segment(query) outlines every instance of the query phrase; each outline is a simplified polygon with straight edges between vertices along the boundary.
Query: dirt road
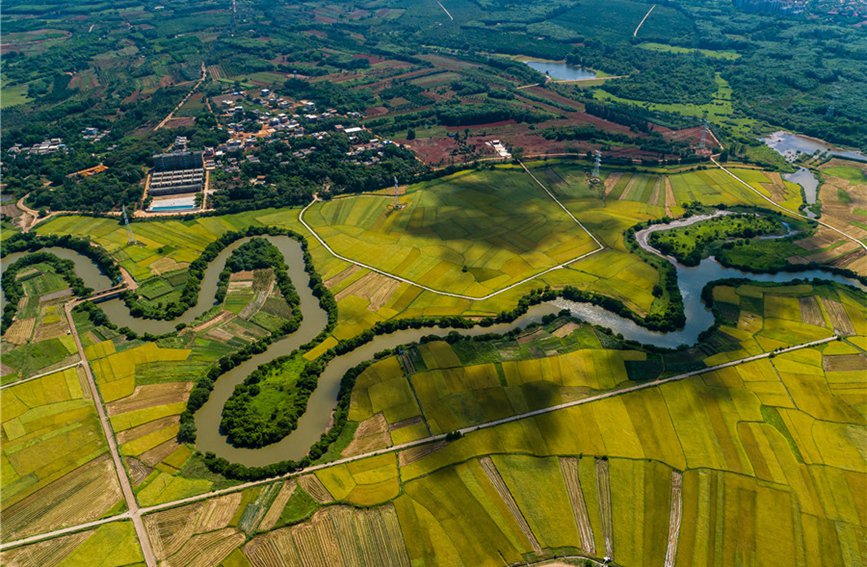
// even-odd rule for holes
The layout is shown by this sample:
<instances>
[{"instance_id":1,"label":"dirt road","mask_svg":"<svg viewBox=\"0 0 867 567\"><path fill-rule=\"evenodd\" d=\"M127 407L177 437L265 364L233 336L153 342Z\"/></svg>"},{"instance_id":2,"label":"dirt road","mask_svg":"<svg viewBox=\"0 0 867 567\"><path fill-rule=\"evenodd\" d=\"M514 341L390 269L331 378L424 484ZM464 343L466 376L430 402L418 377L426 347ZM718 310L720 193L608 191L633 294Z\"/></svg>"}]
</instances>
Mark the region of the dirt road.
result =
<instances>
[{"instance_id":1,"label":"dirt road","mask_svg":"<svg viewBox=\"0 0 867 567\"><path fill-rule=\"evenodd\" d=\"M115 436L106 412L83 346L73 320L72 310L81 300L73 300L65 305L64 309L71 333L78 351L88 384L114 464L121 489L128 508L127 517L132 520L145 560L148 567L157 567L157 561L146 530L142 520L138 504L120 455Z\"/></svg>"}]
</instances>

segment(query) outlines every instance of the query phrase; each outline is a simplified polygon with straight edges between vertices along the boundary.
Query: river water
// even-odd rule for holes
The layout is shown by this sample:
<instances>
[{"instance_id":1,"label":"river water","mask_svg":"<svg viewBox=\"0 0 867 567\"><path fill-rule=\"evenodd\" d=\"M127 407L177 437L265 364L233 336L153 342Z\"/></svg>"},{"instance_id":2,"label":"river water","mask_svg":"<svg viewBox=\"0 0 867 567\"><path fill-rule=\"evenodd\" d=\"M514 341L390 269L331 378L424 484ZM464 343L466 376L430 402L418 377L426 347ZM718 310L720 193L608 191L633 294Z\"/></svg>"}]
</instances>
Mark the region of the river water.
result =
<instances>
[{"instance_id":1,"label":"river water","mask_svg":"<svg viewBox=\"0 0 867 567\"><path fill-rule=\"evenodd\" d=\"M725 278L745 278L755 281L784 283L806 278L820 278L854 286L865 291L865 286L854 280L819 270L794 273L754 274L724 267L711 257L695 267L683 266L668 258L676 266L679 288L683 296L686 319L685 327L678 331L663 333L648 330L627 319L591 304L559 300L531 307L529 311L512 323L466 329L435 328L402 330L378 337L351 352L334 358L326 366L295 430L281 441L258 449L233 448L219 432L222 408L234 390L256 367L288 354L314 338L327 325L327 315L311 292L300 243L286 236L266 237L283 253L290 276L299 295L302 321L297 332L272 343L266 351L253 357L221 376L215 384L209 400L195 415L197 430L197 448L248 466L262 466L288 459L300 460L329 426L342 378L347 370L373 357L377 352L417 341L427 335L444 336L453 330L465 336L505 332L539 322L544 316L567 308L579 319L605 327L630 339L646 344L671 348L695 343L700 333L713 324L713 315L701 302L701 291L708 282ZM178 322L190 322L213 307L218 277L232 251L248 239L241 239L228 247L209 265L202 283L197 305L174 321L155 321L133 318L121 299L105 302L100 305L115 324L143 332L159 334L171 331ZM97 290L109 287L111 283L88 258L64 248L46 248L48 252L75 262L77 274L91 287ZM697 216L665 225L654 225L636 233L639 244L650 252L662 255L646 242L650 233L705 220L708 216ZM7 266L24 254L13 254L2 259Z\"/></svg>"}]
</instances>

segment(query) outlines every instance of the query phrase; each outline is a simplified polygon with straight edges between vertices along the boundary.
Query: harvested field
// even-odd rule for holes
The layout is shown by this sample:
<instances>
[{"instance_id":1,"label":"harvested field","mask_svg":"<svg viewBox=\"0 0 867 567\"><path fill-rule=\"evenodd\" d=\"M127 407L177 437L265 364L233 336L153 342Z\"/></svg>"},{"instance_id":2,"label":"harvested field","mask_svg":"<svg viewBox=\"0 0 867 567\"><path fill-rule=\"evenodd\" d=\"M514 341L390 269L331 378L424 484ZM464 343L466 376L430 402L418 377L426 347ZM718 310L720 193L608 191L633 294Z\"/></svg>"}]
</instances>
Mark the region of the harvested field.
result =
<instances>
[{"instance_id":1,"label":"harvested field","mask_svg":"<svg viewBox=\"0 0 867 567\"><path fill-rule=\"evenodd\" d=\"M185 546L177 553L166 560L164 564L168 567L209 567L217 565L235 549L244 543L245 539L244 534L233 528L226 528L218 531L198 535L189 540Z\"/></svg>"},{"instance_id":2,"label":"harvested field","mask_svg":"<svg viewBox=\"0 0 867 567\"><path fill-rule=\"evenodd\" d=\"M319 503L327 503L331 502L335 499L317 476L311 474L303 476L298 479L298 482L305 491Z\"/></svg>"},{"instance_id":3,"label":"harvested field","mask_svg":"<svg viewBox=\"0 0 867 567\"><path fill-rule=\"evenodd\" d=\"M73 525L98 518L121 499L121 494L116 478L113 463L108 455L104 455L77 469L27 497L3 510L3 540L9 540L31 534Z\"/></svg>"},{"instance_id":4,"label":"harvested field","mask_svg":"<svg viewBox=\"0 0 867 567\"><path fill-rule=\"evenodd\" d=\"M404 450L399 453L399 466L403 467L416 461L418 461L444 447L447 443L445 440L435 442L422 445Z\"/></svg>"},{"instance_id":5,"label":"harvested field","mask_svg":"<svg viewBox=\"0 0 867 567\"><path fill-rule=\"evenodd\" d=\"M563 338L567 336L580 327L580 325L576 323L572 322L568 322L555 330L551 334L558 338Z\"/></svg>"},{"instance_id":6,"label":"harvested field","mask_svg":"<svg viewBox=\"0 0 867 567\"><path fill-rule=\"evenodd\" d=\"M402 282L375 272L371 272L346 287L335 295L335 299L339 301L351 295L367 299L369 302L368 310L376 312L386 304L393 294L400 286Z\"/></svg>"},{"instance_id":7,"label":"harvested field","mask_svg":"<svg viewBox=\"0 0 867 567\"><path fill-rule=\"evenodd\" d=\"M280 518L282 512L297 486L297 481L291 478L283 483L278 493L267 512L258 526L258 531L268 531L272 529Z\"/></svg>"},{"instance_id":8,"label":"harvested field","mask_svg":"<svg viewBox=\"0 0 867 567\"><path fill-rule=\"evenodd\" d=\"M331 289L353 275L361 269L358 265L352 265L351 266L343 270L336 275L329 279L325 281L325 286Z\"/></svg>"},{"instance_id":9,"label":"harvested field","mask_svg":"<svg viewBox=\"0 0 867 567\"><path fill-rule=\"evenodd\" d=\"M683 474L678 471L672 471L671 502L668 541L664 566L667 567L674 567L676 561L677 545L679 536L682 513L682 494Z\"/></svg>"},{"instance_id":10,"label":"harvested field","mask_svg":"<svg viewBox=\"0 0 867 567\"><path fill-rule=\"evenodd\" d=\"M664 206L666 215L671 216L672 212L671 208L677 205L677 201L675 197L671 182L667 175L665 178L665 204Z\"/></svg>"},{"instance_id":11,"label":"harvested field","mask_svg":"<svg viewBox=\"0 0 867 567\"><path fill-rule=\"evenodd\" d=\"M854 334L855 330L851 322L843 304L837 301L825 298L822 298L822 302L831 320L834 329L846 335Z\"/></svg>"},{"instance_id":12,"label":"harvested field","mask_svg":"<svg viewBox=\"0 0 867 567\"><path fill-rule=\"evenodd\" d=\"M799 301L801 313L801 318L803 322L810 325L823 326L825 324L823 315L821 309L815 296L799 297Z\"/></svg>"},{"instance_id":13,"label":"harvested field","mask_svg":"<svg viewBox=\"0 0 867 567\"><path fill-rule=\"evenodd\" d=\"M128 473L133 486L138 486L141 482L145 480L152 470L152 468L147 466L147 465L138 459L130 457L127 460Z\"/></svg>"},{"instance_id":14,"label":"harvested field","mask_svg":"<svg viewBox=\"0 0 867 567\"><path fill-rule=\"evenodd\" d=\"M109 416L157 406L173 404L179 402L185 402L192 387L192 382L170 382L168 383L138 386L131 395L105 405Z\"/></svg>"},{"instance_id":15,"label":"harvested field","mask_svg":"<svg viewBox=\"0 0 867 567\"><path fill-rule=\"evenodd\" d=\"M92 532L85 531L67 536L48 540L27 546L17 548L0 553L0 563L9 567L42 567L58 565L81 544L91 536Z\"/></svg>"},{"instance_id":16,"label":"harvested field","mask_svg":"<svg viewBox=\"0 0 867 567\"><path fill-rule=\"evenodd\" d=\"M3 337L4 340L16 345L19 345L27 343L32 335L36 320L35 318L26 318L24 319L16 319L9 327Z\"/></svg>"},{"instance_id":17,"label":"harvested field","mask_svg":"<svg viewBox=\"0 0 867 567\"><path fill-rule=\"evenodd\" d=\"M331 567L335 565L366 567L376 565L400 567L410 565L397 517L393 507L389 505L372 509L358 510L341 506L329 507L316 513L309 521L297 526L281 529L253 538L244 548L244 553L253 567L293 566L297 565Z\"/></svg>"},{"instance_id":18,"label":"harvested field","mask_svg":"<svg viewBox=\"0 0 867 567\"><path fill-rule=\"evenodd\" d=\"M566 485L576 524L581 541L581 548L591 555L595 555L596 553L593 533L580 481L578 459L574 458L560 458L561 471Z\"/></svg>"},{"instance_id":19,"label":"harvested field","mask_svg":"<svg viewBox=\"0 0 867 567\"><path fill-rule=\"evenodd\" d=\"M153 467L163 461L166 457L174 452L180 446L174 438L172 438L141 454L139 457L147 466Z\"/></svg>"},{"instance_id":20,"label":"harvested field","mask_svg":"<svg viewBox=\"0 0 867 567\"><path fill-rule=\"evenodd\" d=\"M848 371L867 370L867 355L862 354L835 355L823 357L823 366L826 371Z\"/></svg>"},{"instance_id":21,"label":"harvested field","mask_svg":"<svg viewBox=\"0 0 867 567\"><path fill-rule=\"evenodd\" d=\"M614 558L613 531L610 488L609 477L609 464L607 459L597 459L596 464L597 492L599 510L602 522L603 534L605 545L605 556Z\"/></svg>"},{"instance_id":22,"label":"harvested field","mask_svg":"<svg viewBox=\"0 0 867 567\"><path fill-rule=\"evenodd\" d=\"M378 449L388 447L390 444L389 428L388 423L382 413L378 413L360 423L349 445L341 452L341 456L348 456L364 453Z\"/></svg>"},{"instance_id":23,"label":"harvested field","mask_svg":"<svg viewBox=\"0 0 867 567\"><path fill-rule=\"evenodd\" d=\"M196 535L222 529L228 526L242 498L242 493L238 492L195 504L169 510L146 516L145 524L157 557L161 559L177 554L183 549L191 545L190 540Z\"/></svg>"},{"instance_id":24,"label":"harvested field","mask_svg":"<svg viewBox=\"0 0 867 567\"><path fill-rule=\"evenodd\" d=\"M492 484L504 502L520 528L521 531L530 543L534 551L538 554L542 554L542 549L535 535L530 528L528 523L518 506L508 488L490 457L483 457L479 461Z\"/></svg>"},{"instance_id":25,"label":"harvested field","mask_svg":"<svg viewBox=\"0 0 867 567\"><path fill-rule=\"evenodd\" d=\"M604 197L608 197L619 183L622 173L611 173L605 178L604 183Z\"/></svg>"},{"instance_id":26,"label":"harvested field","mask_svg":"<svg viewBox=\"0 0 867 567\"><path fill-rule=\"evenodd\" d=\"M149 422L133 428L117 432L117 439L119 444L125 444L131 441L139 439L151 434L170 427L179 422L179 417L175 416L169 416Z\"/></svg>"}]
</instances>

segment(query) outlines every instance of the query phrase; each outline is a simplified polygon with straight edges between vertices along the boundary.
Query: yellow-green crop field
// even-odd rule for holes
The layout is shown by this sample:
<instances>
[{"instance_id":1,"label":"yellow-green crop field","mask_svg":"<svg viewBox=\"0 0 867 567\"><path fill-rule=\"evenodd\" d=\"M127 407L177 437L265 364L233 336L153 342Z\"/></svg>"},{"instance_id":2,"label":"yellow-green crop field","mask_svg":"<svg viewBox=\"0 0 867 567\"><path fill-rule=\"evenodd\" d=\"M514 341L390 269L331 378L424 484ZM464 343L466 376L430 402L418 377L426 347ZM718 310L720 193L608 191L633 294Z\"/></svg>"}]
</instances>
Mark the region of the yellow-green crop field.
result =
<instances>
[{"instance_id":1,"label":"yellow-green crop field","mask_svg":"<svg viewBox=\"0 0 867 567\"><path fill-rule=\"evenodd\" d=\"M132 523L128 521L111 523L100 526L95 529L52 539L25 547L4 551L0 557L5 565L20 567L45 567L51 565L62 565L66 567L90 567L94 565L105 567L116 567L145 564Z\"/></svg>"},{"instance_id":2,"label":"yellow-green crop field","mask_svg":"<svg viewBox=\"0 0 867 567\"><path fill-rule=\"evenodd\" d=\"M72 368L5 388L0 393L2 409L2 490L3 538L7 540L95 519L118 503L120 496L115 470L107 454L107 445L81 369Z\"/></svg>"},{"instance_id":3,"label":"yellow-green crop field","mask_svg":"<svg viewBox=\"0 0 867 567\"><path fill-rule=\"evenodd\" d=\"M640 221L682 213L682 204L696 200L706 204L766 204L762 199L719 170L649 174L618 172L620 194L605 196L588 188L584 167L553 161L530 164L535 174L606 247L604 251L484 301L474 301L432 294L406 283L378 280L379 276L335 258L317 242L298 221L299 209L273 209L189 220L171 220L132 224L139 244L128 246L125 230L115 220L74 216L57 217L37 227L41 234L70 234L90 238L111 253L149 293L162 293L168 286L178 290L185 277L183 270L211 242L226 232L262 225L290 228L306 236L315 265L339 300L339 321L334 337L348 339L378 321L395 317L490 314L512 307L523 294L542 285L572 285L615 297L642 315L651 311L654 299L650 291L659 278L655 270L626 250L622 232ZM595 245L521 169L500 168L490 171L468 172L410 186L402 200L408 206L400 211L390 211L391 200L383 197L358 196L317 204L307 212L306 220L341 254L431 287L474 296L483 295L592 250ZM757 188L785 200L798 198L797 190L760 172L740 171ZM174 299L177 291L159 297L160 302Z\"/></svg>"},{"instance_id":4,"label":"yellow-green crop field","mask_svg":"<svg viewBox=\"0 0 867 567\"><path fill-rule=\"evenodd\" d=\"M24 296L19 303L15 319L3 335L2 342L2 383L6 384L70 364L76 360L77 354L72 338L67 335L68 328L61 304L68 299L68 283L48 264L36 264L20 270L17 278L23 288Z\"/></svg>"},{"instance_id":5,"label":"yellow-green crop field","mask_svg":"<svg viewBox=\"0 0 867 567\"><path fill-rule=\"evenodd\" d=\"M594 249L595 245L587 234L564 213L527 175L509 169L480 172L464 172L423 184L423 189L415 188L402 198L405 208L395 211L391 199L383 197L354 197L317 204L304 217L337 253L433 288L478 297L578 257Z\"/></svg>"},{"instance_id":6,"label":"yellow-green crop field","mask_svg":"<svg viewBox=\"0 0 867 567\"><path fill-rule=\"evenodd\" d=\"M565 555L612 556L618 564L733 565L864 565L867 554L867 465L867 314L862 297L847 288L823 284L772 286L720 285L712 292L721 325L699 345L683 352L661 353L626 345L604 333L564 319L502 339L427 343L375 362L358 377L350 402L351 435L343 455L360 453L622 388L637 379L665 378L701 366L727 362L844 332L846 339L771 357L464 434L461 438L366 458L145 516L158 559L173 564L255 565L319 563L338 556L347 565L503 565ZM306 217L337 251L427 285L470 294L487 293L570 257L592 243L524 172L503 168L462 174L408 188L402 211L388 212L389 198L362 196L315 204ZM684 202L763 204L761 198L721 171L615 173L606 194L589 188L582 168L552 161L533 165L534 172L606 247L604 251L483 302L441 297L336 260L308 234L312 259L338 300L339 322L329 346L386 319L420 315L487 314L512 307L521 295L540 285L574 285L619 299L640 314L653 311L657 272L626 249L622 231L638 222L682 212ZM221 356L270 331L245 310L236 289L226 303L178 334L152 342L127 339L97 327L79 313L80 331L140 505L147 506L207 492L228 482L206 470L191 448L177 443L178 423L193 381ZM121 500L93 406L74 369L2 389L2 473L4 538L14 538L118 512ZM89 235L143 283L184 268L221 234L253 225L283 226L307 235L294 208L197 219L133 224L141 246L127 247L124 229L114 220L59 216L38 227L40 232ZM4 563L30 565L35 558L68 556L69 564L106 557L105 541L116 540L126 564L142 561L131 526L119 523L4 553ZM797 191L774 175L754 170L737 170L754 188L791 208L797 208ZM39 326L53 324L46 312Z\"/></svg>"}]
</instances>

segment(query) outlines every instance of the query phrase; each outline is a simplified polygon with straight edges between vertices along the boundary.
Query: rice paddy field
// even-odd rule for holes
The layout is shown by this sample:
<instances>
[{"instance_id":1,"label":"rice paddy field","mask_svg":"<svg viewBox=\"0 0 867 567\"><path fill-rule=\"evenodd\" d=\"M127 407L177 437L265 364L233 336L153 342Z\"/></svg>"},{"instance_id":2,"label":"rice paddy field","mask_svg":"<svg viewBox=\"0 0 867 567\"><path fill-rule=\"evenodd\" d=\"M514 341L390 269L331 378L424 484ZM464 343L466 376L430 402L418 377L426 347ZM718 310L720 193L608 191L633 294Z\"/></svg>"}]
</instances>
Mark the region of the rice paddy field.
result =
<instances>
[{"instance_id":1,"label":"rice paddy field","mask_svg":"<svg viewBox=\"0 0 867 567\"><path fill-rule=\"evenodd\" d=\"M3 563L12 567L44 567L50 565L69 565L74 566L99 565L105 567L116 567L145 564L132 523L125 521L102 525L94 529L56 538L28 546L2 552Z\"/></svg>"},{"instance_id":2,"label":"rice paddy field","mask_svg":"<svg viewBox=\"0 0 867 567\"><path fill-rule=\"evenodd\" d=\"M129 247L125 230L116 220L73 216L53 218L37 228L38 233L86 235L109 251L140 284L139 292L146 302L164 303L176 300L186 279L186 268L208 244L224 233L262 225L290 228L306 236L314 263L338 301L339 311L334 340L351 338L379 321L400 317L459 315L489 315L513 307L521 296L538 287L571 285L615 297L641 316L666 310L667 297L654 298L650 292L659 279L656 270L627 250L622 232L640 221L683 214L683 204L697 200L705 204L767 204L759 196L719 170L686 171L655 169L640 172L612 170L605 172L604 190L589 188L586 167L554 160L528 164L538 179L606 246L605 250L482 301L438 295L336 259L297 221L298 209L265 210L183 221L175 220L132 224L139 244ZM456 175L407 187L401 201L408 206L398 212L390 210L391 198L360 196L317 204L306 213L306 220L341 254L430 287L479 297L594 249L595 244L523 171L511 167ZM735 170L760 191L796 210L800 200L798 187L781 181L777 175L754 170ZM808 258L814 251L796 246L790 256Z\"/></svg>"},{"instance_id":3,"label":"rice paddy field","mask_svg":"<svg viewBox=\"0 0 867 567\"><path fill-rule=\"evenodd\" d=\"M160 562L189 565L317 564L338 556L346 565L502 565L565 555L610 556L621 565L864 564L865 429L867 425L867 319L863 296L837 285L718 285L712 293L721 324L696 347L666 354L624 344L607 334L563 317L515 336L491 340L432 341L375 362L359 376L350 401L350 425L325 460L359 454L652 380L842 333L845 339L477 431L462 436L328 468L144 516ZM761 204L761 198L720 171L608 170L602 188L591 188L582 167L554 161L530 165L534 173L607 249L484 302L442 297L334 258L310 236L308 240L314 263L338 301L339 323L333 334L308 359L382 320L416 315L486 315L512 306L529 288L571 284L617 298L642 315L662 307L649 291L658 280L657 271L627 250L622 232L640 221L683 214L683 204ZM402 198L407 208L388 214L388 198L365 196L314 205L307 220L337 249L339 241L366 263L395 261L375 251L399 242L419 248L418 257L401 259L393 268L430 283L467 280L465 290L495 289L521 274L506 272L510 254L534 259L533 269L562 261L590 240L524 173L504 168L410 187ZM221 357L270 332L290 314L280 296L266 294L249 273L233 275L225 301L175 335L154 342L128 339L76 312L75 318L140 505L149 507L233 484L208 470L190 447L176 442L179 420L194 380ZM117 512L122 504L105 447L92 404L72 369L3 389L3 518L15 537ZM127 247L124 229L113 220L60 216L38 227L41 233L89 234L117 258L155 302L177 295L186 266L222 233L255 225L283 226L305 234L294 208L191 220L133 224L141 246ZM121 542L126 565L141 561L131 526L115 522L88 532L3 552L4 565L52 564L54 557L100 556L107 537ZM736 169L755 189L796 210L798 191L771 173ZM24 284L30 298L61 291L47 268ZM28 301L21 313L34 320L34 333L51 325L50 302ZM46 357L23 342L12 349L4 336L4 363ZM446 267L430 276L421 272L427 260ZM830 169L843 188L852 172ZM61 493L69 504L39 508L39 501L56 502ZM469 228L484 228L476 242L468 242ZM441 218L445 209L464 216Z\"/></svg>"},{"instance_id":4,"label":"rice paddy field","mask_svg":"<svg viewBox=\"0 0 867 567\"><path fill-rule=\"evenodd\" d=\"M4 335L2 345L2 389L0 393L0 415L2 419L0 438L0 511L3 521L2 539L6 541L97 519L110 510L116 510L123 505L116 475L82 369L75 364L79 361L63 310L63 303L71 298L68 283L48 264L36 264L19 270L18 279L25 293L18 305L17 318Z\"/></svg>"},{"instance_id":5,"label":"rice paddy field","mask_svg":"<svg viewBox=\"0 0 867 567\"><path fill-rule=\"evenodd\" d=\"M850 234L863 241L867 236L867 172L867 165L850 161L832 160L819 168L822 183L819 188L818 200L821 204L822 220L836 227L843 228ZM827 229L822 229L811 242L805 243L817 261L831 263L863 273L867 268L867 259L854 243L840 239L839 235Z\"/></svg>"},{"instance_id":6,"label":"rice paddy field","mask_svg":"<svg viewBox=\"0 0 867 567\"><path fill-rule=\"evenodd\" d=\"M563 555L611 556L620 565L823 564L860 565L864 556L863 486L867 479L862 457L866 407L864 382L856 377L867 370L865 313L840 288L767 288L760 295L750 286L716 288L717 301L762 306L755 319L765 328L776 328L775 320L787 321L787 328L848 324L854 334L848 339L712 372L701 376L467 434L460 440L415 448L323 469L308 475L145 516L160 559L240 565L302 564L340 557L343 564L500 565ZM495 344L497 350L520 360L534 353L546 361L601 348L587 328L572 324L555 334ZM433 342L406 356L417 366L466 367L466 361L493 357L492 349L475 344L473 349ZM362 374L356 394L379 384L383 390L400 390L393 398L396 408L410 403L412 393L396 384L402 365L385 360L370 367L378 382ZM584 382L597 389L617 388L625 378L603 383L608 373L583 368ZM418 409L390 416L399 424L418 418ZM522 375L538 376L533 369L522 369ZM353 413L360 411L353 395Z\"/></svg>"},{"instance_id":7,"label":"rice paddy field","mask_svg":"<svg viewBox=\"0 0 867 567\"><path fill-rule=\"evenodd\" d=\"M592 251L596 247L590 237L547 197L528 175L509 169L481 172L464 172L412 188L403 198L404 209L394 210L392 200L385 197L354 197L329 201L312 207L304 218L337 253L438 290L480 297Z\"/></svg>"},{"instance_id":8,"label":"rice paddy field","mask_svg":"<svg viewBox=\"0 0 867 567\"><path fill-rule=\"evenodd\" d=\"M346 565L497 565L564 555L611 556L619 564L727 565L732 564L812 564L830 557L835 564L858 565L865 553L860 501L867 473L863 466L863 432L867 426L867 396L861 375L867 368L867 320L862 297L842 287L827 285L717 286L712 297L724 319L718 331L689 355L710 365L844 332L846 339L467 434L462 438L368 458L144 516L158 559L173 564L258 565L320 563L339 556ZM655 353L621 347L613 337L560 317L542 327L497 340L431 341L377 362L360 375L351 399L352 438L343 455L356 454L551 404L621 388L637 378L664 377L682 370L684 353ZM185 385L169 383L136 385L133 394L107 403L132 475L138 474L134 453L161 441L158 432L171 426L161 412L172 413L168 399L183 399ZM139 481L138 497L143 506L176 499L217 487L220 480L197 470L186 446L176 446ZM191 355L179 345L125 343L114 340L89 344L96 368L103 359L116 372L161 360ZM4 563L27 565L60 547L24 547L4 555ZM144 426L149 431L129 440L122 436Z\"/></svg>"},{"instance_id":9,"label":"rice paddy field","mask_svg":"<svg viewBox=\"0 0 867 567\"><path fill-rule=\"evenodd\" d=\"M2 444L0 464L2 468L2 498L3 537L5 541L97 519L111 509L117 509L122 501L115 470L108 453L106 442L82 370L75 367L0 389L0 403L2 407Z\"/></svg>"},{"instance_id":10,"label":"rice paddy field","mask_svg":"<svg viewBox=\"0 0 867 567\"><path fill-rule=\"evenodd\" d=\"M24 296L19 303L16 318L2 337L2 364L0 368L0 383L5 384L69 365L77 360L77 354L71 337L67 336L68 325L62 310L62 305L71 295L67 282L48 264L35 264L19 271L18 279L24 291Z\"/></svg>"}]
</instances>

